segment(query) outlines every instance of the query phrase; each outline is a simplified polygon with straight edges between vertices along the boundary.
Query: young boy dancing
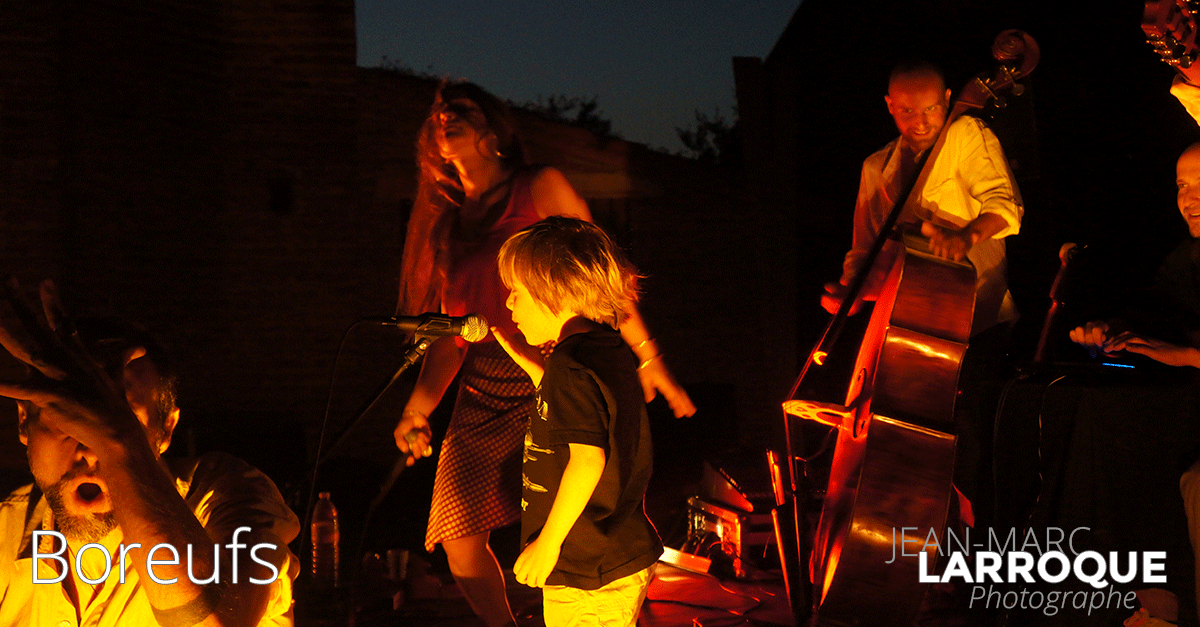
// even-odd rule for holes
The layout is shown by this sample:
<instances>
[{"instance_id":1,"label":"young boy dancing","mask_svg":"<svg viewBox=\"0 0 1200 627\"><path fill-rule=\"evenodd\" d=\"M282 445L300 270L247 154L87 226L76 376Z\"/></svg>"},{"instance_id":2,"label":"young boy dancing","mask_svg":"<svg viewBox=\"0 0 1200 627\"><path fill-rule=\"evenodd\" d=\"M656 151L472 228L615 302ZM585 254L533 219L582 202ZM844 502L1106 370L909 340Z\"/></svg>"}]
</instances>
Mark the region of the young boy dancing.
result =
<instances>
[{"instance_id":1,"label":"young boy dancing","mask_svg":"<svg viewBox=\"0 0 1200 627\"><path fill-rule=\"evenodd\" d=\"M637 298L637 273L618 247L597 226L572 218L550 217L516 234L503 245L498 256L501 279L512 290L506 304L530 347L556 341L554 350L544 361L536 349L521 351L500 331L496 338L538 386L537 409L526 436L523 468L522 537L525 546L514 566L517 582L542 589L546 627L569 625L634 626L663 545L643 509L643 499L651 473L652 449L643 391L637 376L638 361L616 330Z\"/></svg>"}]
</instances>

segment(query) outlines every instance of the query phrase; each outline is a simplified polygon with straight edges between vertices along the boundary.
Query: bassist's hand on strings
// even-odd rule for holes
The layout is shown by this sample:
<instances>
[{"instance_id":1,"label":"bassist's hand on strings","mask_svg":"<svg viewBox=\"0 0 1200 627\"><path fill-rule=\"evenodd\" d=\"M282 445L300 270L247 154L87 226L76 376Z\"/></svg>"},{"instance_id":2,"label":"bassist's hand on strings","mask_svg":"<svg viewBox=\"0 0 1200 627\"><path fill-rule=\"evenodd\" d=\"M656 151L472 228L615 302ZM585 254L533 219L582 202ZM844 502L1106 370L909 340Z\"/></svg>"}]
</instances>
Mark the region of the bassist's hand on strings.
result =
<instances>
[{"instance_id":1,"label":"bassist's hand on strings","mask_svg":"<svg viewBox=\"0 0 1200 627\"><path fill-rule=\"evenodd\" d=\"M928 221L922 222L920 233L929 239L931 252L936 256L958 262L964 261L972 248L980 241L991 238L1009 227L1007 219L996 213L984 212L960 229L940 226Z\"/></svg>"},{"instance_id":2,"label":"bassist's hand on strings","mask_svg":"<svg viewBox=\"0 0 1200 627\"><path fill-rule=\"evenodd\" d=\"M959 262L966 258L967 254L977 241L966 228L958 230L935 225L930 222L923 222L921 228L922 235L929 238L929 244L931 252L938 257Z\"/></svg>"},{"instance_id":3,"label":"bassist's hand on strings","mask_svg":"<svg viewBox=\"0 0 1200 627\"><path fill-rule=\"evenodd\" d=\"M895 258L896 250L889 248L885 248L876 267L868 277L860 293L850 309L848 315L856 315L861 309L864 301L875 302L878 298L888 273L879 268L886 268L890 270ZM821 305L830 315L836 313L849 292L849 285L854 277L843 275L838 282L829 282L824 285L824 292L821 297Z\"/></svg>"},{"instance_id":4,"label":"bassist's hand on strings","mask_svg":"<svg viewBox=\"0 0 1200 627\"><path fill-rule=\"evenodd\" d=\"M855 302L854 302L847 315L856 315L861 309L864 301L874 302L878 299L888 275L903 247L892 241L888 241L883 247ZM849 291L849 287L855 277L853 265L848 262L846 270L838 282L826 282L820 302L823 308L829 313L835 315Z\"/></svg>"},{"instance_id":5,"label":"bassist's hand on strings","mask_svg":"<svg viewBox=\"0 0 1200 627\"><path fill-rule=\"evenodd\" d=\"M848 285L844 282L829 282L824 285L824 292L821 297L821 305L829 314L836 314L847 294L849 289ZM854 302L849 311L849 315L856 315L862 306L863 300L861 297ZM842 281L847 281L843 276Z\"/></svg>"}]
</instances>

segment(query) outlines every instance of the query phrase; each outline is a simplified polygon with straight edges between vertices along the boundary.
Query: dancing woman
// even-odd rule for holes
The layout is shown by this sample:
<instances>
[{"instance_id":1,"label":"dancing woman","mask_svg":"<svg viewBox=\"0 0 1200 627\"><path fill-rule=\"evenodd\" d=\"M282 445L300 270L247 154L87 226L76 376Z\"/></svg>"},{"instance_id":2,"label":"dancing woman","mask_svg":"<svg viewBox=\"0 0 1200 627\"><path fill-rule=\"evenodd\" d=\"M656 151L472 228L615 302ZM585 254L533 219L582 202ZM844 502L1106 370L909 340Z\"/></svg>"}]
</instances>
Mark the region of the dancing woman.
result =
<instances>
[{"instance_id":1,"label":"dancing woman","mask_svg":"<svg viewBox=\"0 0 1200 627\"><path fill-rule=\"evenodd\" d=\"M406 239L398 313L408 315L439 310L455 317L477 312L512 337L521 338L504 303L509 294L499 278L496 256L507 237L547 216L563 215L592 220L586 204L558 169L527 165L511 114L500 100L470 82L443 84L416 144L421 177ZM430 345L414 390L394 431L398 449L411 454L408 464L431 454L429 416L461 369L459 391L440 453L425 547L443 544L451 571L475 613L491 627L515 624L505 593L504 575L488 544L490 531L520 520L521 468L523 441L534 400L534 389L529 379L490 335L485 341L469 345L458 338L443 338ZM639 373L648 401L660 391L677 417L693 415L695 407L670 374L655 343L636 310L619 330L641 363Z\"/></svg>"}]
</instances>

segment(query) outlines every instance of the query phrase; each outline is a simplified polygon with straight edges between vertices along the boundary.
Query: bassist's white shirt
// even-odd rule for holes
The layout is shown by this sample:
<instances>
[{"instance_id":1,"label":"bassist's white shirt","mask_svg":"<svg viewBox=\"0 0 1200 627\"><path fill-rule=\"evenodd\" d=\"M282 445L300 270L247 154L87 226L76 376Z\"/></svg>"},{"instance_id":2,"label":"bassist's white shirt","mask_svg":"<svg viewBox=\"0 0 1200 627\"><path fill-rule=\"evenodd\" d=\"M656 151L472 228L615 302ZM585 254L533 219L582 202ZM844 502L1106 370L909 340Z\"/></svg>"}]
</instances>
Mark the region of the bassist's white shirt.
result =
<instances>
[{"instance_id":1,"label":"bassist's white shirt","mask_svg":"<svg viewBox=\"0 0 1200 627\"><path fill-rule=\"evenodd\" d=\"M946 140L931 170L914 213L911 201L900 216L899 224L916 223L923 219L931 219L942 226L962 228L983 213L993 213L1001 216L1008 225L992 238L978 242L967 255L977 272L975 312L972 329L972 336L999 323L1015 320L1018 315L1007 288L1005 237L1018 233L1023 213L1023 203L998 139L981 120L963 115L948 126ZM853 244L844 261L843 283L847 283L858 271L899 193L903 137L898 138L864 160L855 212Z\"/></svg>"}]
</instances>

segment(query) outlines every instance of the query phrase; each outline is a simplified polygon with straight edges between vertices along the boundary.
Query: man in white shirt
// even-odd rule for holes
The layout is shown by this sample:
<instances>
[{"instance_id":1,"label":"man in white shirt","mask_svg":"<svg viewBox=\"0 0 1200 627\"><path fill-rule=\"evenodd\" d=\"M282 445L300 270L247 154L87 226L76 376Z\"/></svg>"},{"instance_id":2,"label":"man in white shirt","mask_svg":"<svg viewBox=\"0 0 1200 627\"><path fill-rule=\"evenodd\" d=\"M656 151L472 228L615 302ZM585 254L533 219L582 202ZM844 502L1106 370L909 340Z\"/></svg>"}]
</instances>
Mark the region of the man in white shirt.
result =
<instances>
[{"instance_id":1,"label":"man in white shirt","mask_svg":"<svg viewBox=\"0 0 1200 627\"><path fill-rule=\"evenodd\" d=\"M1012 322L1018 316L1007 287L1004 237L1018 233L1024 210L1021 197L996 135L977 119L963 115L948 126L945 141L922 190L912 192L918 197L907 202L897 225L920 224L936 255L955 260L969 259L977 271L975 315L972 330L973 337L1001 322ZM885 101L901 135L864 161L855 212L853 244L846 256L841 281L828 284L821 304L831 313L836 311L852 278L861 270L867 253L897 198L905 181L914 176L915 165L922 153L934 145L948 115L950 93L939 70L931 65L922 63L898 66L891 75ZM871 280L863 299L873 300L878 281Z\"/></svg>"}]
</instances>

